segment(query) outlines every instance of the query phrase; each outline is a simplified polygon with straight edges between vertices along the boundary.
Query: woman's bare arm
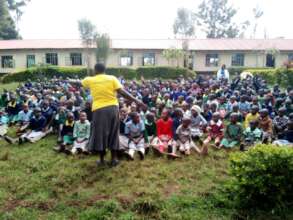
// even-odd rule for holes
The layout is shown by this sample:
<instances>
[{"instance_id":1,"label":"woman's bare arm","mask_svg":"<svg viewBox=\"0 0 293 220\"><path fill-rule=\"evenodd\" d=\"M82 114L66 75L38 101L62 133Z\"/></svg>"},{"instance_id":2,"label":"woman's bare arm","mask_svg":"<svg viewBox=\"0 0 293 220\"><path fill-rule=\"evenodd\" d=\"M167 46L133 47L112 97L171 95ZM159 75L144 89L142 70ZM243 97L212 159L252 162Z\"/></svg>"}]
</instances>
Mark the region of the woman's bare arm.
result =
<instances>
[{"instance_id":1,"label":"woman's bare arm","mask_svg":"<svg viewBox=\"0 0 293 220\"><path fill-rule=\"evenodd\" d=\"M125 98L131 101L136 103L136 104L140 106L147 107L142 101L136 98L126 91L125 89L121 88L117 90L118 94L119 94Z\"/></svg>"}]
</instances>

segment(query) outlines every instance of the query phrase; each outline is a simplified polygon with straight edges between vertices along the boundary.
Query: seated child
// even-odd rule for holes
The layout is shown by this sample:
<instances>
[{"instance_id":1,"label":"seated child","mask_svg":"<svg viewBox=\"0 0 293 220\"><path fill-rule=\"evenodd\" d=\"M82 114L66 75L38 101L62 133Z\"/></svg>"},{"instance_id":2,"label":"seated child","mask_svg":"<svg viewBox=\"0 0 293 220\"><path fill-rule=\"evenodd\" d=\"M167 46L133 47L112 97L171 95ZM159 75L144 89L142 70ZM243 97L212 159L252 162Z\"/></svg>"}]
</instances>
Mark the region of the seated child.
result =
<instances>
[{"instance_id":1,"label":"seated child","mask_svg":"<svg viewBox=\"0 0 293 220\"><path fill-rule=\"evenodd\" d=\"M147 115L146 113L145 128L145 140L147 144L151 143L156 136L157 135L156 130L155 115L152 113L148 113Z\"/></svg>"},{"instance_id":2,"label":"seated child","mask_svg":"<svg viewBox=\"0 0 293 220\"><path fill-rule=\"evenodd\" d=\"M29 131L21 136L19 139L19 144L21 144L26 141L33 143L37 142L38 141L47 135L46 130L46 118L43 116L42 115L41 109L38 107L34 109L33 116L30 121L28 128Z\"/></svg>"},{"instance_id":3,"label":"seated child","mask_svg":"<svg viewBox=\"0 0 293 220\"><path fill-rule=\"evenodd\" d=\"M207 148L207 146L213 139L215 142L215 146L218 148L223 137L223 133L224 127L223 123L220 119L220 114L217 112L215 112L212 117L212 119L209 124L207 128L208 133L208 137L205 139L203 144L204 148Z\"/></svg>"},{"instance_id":4,"label":"seated child","mask_svg":"<svg viewBox=\"0 0 293 220\"><path fill-rule=\"evenodd\" d=\"M178 157L175 152L176 152L176 143L173 139L173 121L169 116L169 111L165 108L162 112L161 118L156 122L157 132L157 137L153 139L152 144L151 144L156 153L161 154L167 153L169 156L174 157Z\"/></svg>"},{"instance_id":5,"label":"seated child","mask_svg":"<svg viewBox=\"0 0 293 220\"><path fill-rule=\"evenodd\" d=\"M139 115L137 112L133 112L132 114L131 112L131 119L130 121L126 123L125 129L125 133L128 137L129 138L128 145L129 150L125 152L127 156L130 160L134 160L134 153L137 151L142 161L144 158L145 152L145 148L144 133L145 129L143 121L141 120Z\"/></svg>"},{"instance_id":6,"label":"seated child","mask_svg":"<svg viewBox=\"0 0 293 220\"><path fill-rule=\"evenodd\" d=\"M258 122L256 119L255 121L251 121L249 124L250 126L245 129L243 133L244 139L241 145L240 146L240 150L243 151L245 150L245 147L249 147L256 144L261 142L262 138L262 132L258 127Z\"/></svg>"},{"instance_id":7,"label":"seated child","mask_svg":"<svg viewBox=\"0 0 293 220\"><path fill-rule=\"evenodd\" d=\"M56 151L68 153L71 153L71 151L65 147L72 145L74 141L73 138L74 125L75 123L74 119L74 115L72 112L68 112L67 115L66 121L65 122L62 126L61 135L62 139L62 143L58 146L53 149Z\"/></svg>"},{"instance_id":8,"label":"seated child","mask_svg":"<svg viewBox=\"0 0 293 220\"><path fill-rule=\"evenodd\" d=\"M230 122L227 126L225 132L225 136L222 140L220 146L221 149L223 147L228 148L232 148L236 146L238 144L240 144L242 132L242 128L241 124L238 123L238 117L237 113L232 113L230 117Z\"/></svg>"},{"instance_id":9,"label":"seated child","mask_svg":"<svg viewBox=\"0 0 293 220\"><path fill-rule=\"evenodd\" d=\"M263 143L267 143L271 142L273 134L272 121L269 115L269 111L266 109L262 109L260 112L260 116L258 121L259 125L259 128L262 130L263 134Z\"/></svg>"},{"instance_id":10,"label":"seated child","mask_svg":"<svg viewBox=\"0 0 293 220\"><path fill-rule=\"evenodd\" d=\"M247 114L245 118L244 127L247 128L250 126L250 122L258 120L259 116L258 112L259 110L258 106L254 105L251 108L250 113Z\"/></svg>"},{"instance_id":11,"label":"seated child","mask_svg":"<svg viewBox=\"0 0 293 220\"><path fill-rule=\"evenodd\" d=\"M203 130L205 130L207 125L207 121L206 120L201 114L201 109L199 106L195 105L191 108L191 131L192 139L195 140L199 140L199 139L203 134Z\"/></svg>"},{"instance_id":12,"label":"seated child","mask_svg":"<svg viewBox=\"0 0 293 220\"><path fill-rule=\"evenodd\" d=\"M6 116L4 111L0 111L0 138L5 138L6 134L7 134L8 128L9 118ZM11 143L10 141L7 142Z\"/></svg>"},{"instance_id":13,"label":"seated child","mask_svg":"<svg viewBox=\"0 0 293 220\"><path fill-rule=\"evenodd\" d=\"M71 151L72 154L81 153L88 153L87 146L90 136L91 125L89 121L87 120L87 116L85 112L81 112L79 116L79 121L77 121L74 125L73 136L74 140L73 147Z\"/></svg>"},{"instance_id":14,"label":"seated child","mask_svg":"<svg viewBox=\"0 0 293 220\"><path fill-rule=\"evenodd\" d=\"M23 104L22 109L23 110L18 113L18 120L19 128L17 130L17 134L20 135L28 128L30 120L32 116L32 112L33 111L29 110L29 106L27 104Z\"/></svg>"},{"instance_id":15,"label":"seated child","mask_svg":"<svg viewBox=\"0 0 293 220\"><path fill-rule=\"evenodd\" d=\"M13 124L17 122L18 118L19 106L16 99L15 95L11 95L10 100L7 105L6 111L8 114L10 124Z\"/></svg>"},{"instance_id":16,"label":"seated child","mask_svg":"<svg viewBox=\"0 0 293 220\"><path fill-rule=\"evenodd\" d=\"M293 147L293 121L289 121L287 125L287 128L283 131L281 135L281 139L279 139L273 142L273 144L281 146L289 146Z\"/></svg>"},{"instance_id":17,"label":"seated child","mask_svg":"<svg viewBox=\"0 0 293 220\"><path fill-rule=\"evenodd\" d=\"M274 119L273 122L273 129L276 137L279 138L280 138L279 136L287 127L288 121L289 123L289 118L285 115L286 113L286 108L283 107L279 109L278 114Z\"/></svg>"}]
</instances>

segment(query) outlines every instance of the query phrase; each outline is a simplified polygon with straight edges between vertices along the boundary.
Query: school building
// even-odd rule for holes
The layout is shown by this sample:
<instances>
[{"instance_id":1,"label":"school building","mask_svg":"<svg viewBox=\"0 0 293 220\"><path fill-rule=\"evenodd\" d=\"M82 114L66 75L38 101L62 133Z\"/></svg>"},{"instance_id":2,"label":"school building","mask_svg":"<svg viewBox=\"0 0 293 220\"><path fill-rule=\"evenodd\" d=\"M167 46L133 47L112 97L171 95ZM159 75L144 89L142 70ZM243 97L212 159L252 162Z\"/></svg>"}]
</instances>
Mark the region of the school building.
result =
<instances>
[{"instance_id":1,"label":"school building","mask_svg":"<svg viewBox=\"0 0 293 220\"><path fill-rule=\"evenodd\" d=\"M293 61L293 39L191 39L187 41L189 53L188 58L186 63L183 58L176 62L168 60L163 56L163 50L173 48L182 49L183 41L176 39L113 39L111 42L111 51L107 61L107 66L116 67L131 67L148 66L152 65L157 66L168 66L173 65L186 66L198 72L213 72L219 69L222 64L226 64L227 67L282 67L286 61ZM14 72L40 64L45 64L61 66L87 66L87 59L92 68L95 63L95 48L90 48L87 54L81 40L0 40L0 73L5 73Z\"/></svg>"}]
</instances>

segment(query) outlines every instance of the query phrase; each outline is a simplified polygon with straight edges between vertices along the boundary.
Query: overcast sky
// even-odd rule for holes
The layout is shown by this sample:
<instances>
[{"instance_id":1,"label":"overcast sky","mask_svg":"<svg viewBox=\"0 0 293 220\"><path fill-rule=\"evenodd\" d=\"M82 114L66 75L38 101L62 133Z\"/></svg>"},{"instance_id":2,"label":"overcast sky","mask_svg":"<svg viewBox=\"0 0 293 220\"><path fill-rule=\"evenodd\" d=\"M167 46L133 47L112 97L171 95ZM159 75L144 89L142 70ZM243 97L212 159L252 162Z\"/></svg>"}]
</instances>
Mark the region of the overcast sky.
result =
<instances>
[{"instance_id":1,"label":"overcast sky","mask_svg":"<svg viewBox=\"0 0 293 220\"><path fill-rule=\"evenodd\" d=\"M77 22L80 18L88 18L95 24L100 32L106 32L110 34L111 38L142 38L146 39L151 38L173 38L172 29L172 25L176 16L177 8L184 7L191 9L195 11L201 0L31 0L31 3L25 8L25 12L19 25L22 37L26 39L74 39L79 38ZM265 28L268 37L273 38L282 36L286 38L293 38L292 22L293 18L292 12L293 6L293 0L229 0L238 10L237 20L242 21L252 18L252 9L258 4L264 11L264 15L260 21L259 30L257 34L257 38L263 38ZM205 36L197 29L196 34L199 39ZM250 33L246 35L249 37Z\"/></svg>"}]
</instances>

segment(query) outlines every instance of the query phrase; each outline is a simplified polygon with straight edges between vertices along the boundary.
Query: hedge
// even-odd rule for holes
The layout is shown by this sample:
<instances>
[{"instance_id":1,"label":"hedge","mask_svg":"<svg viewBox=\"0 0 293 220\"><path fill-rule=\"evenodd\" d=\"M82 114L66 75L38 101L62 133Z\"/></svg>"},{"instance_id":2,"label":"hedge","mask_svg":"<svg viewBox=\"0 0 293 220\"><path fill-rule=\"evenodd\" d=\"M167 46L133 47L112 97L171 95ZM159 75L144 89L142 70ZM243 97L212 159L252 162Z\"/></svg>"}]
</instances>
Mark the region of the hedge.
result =
<instances>
[{"instance_id":1,"label":"hedge","mask_svg":"<svg viewBox=\"0 0 293 220\"><path fill-rule=\"evenodd\" d=\"M87 68L67 67L55 67L49 66L47 67L36 67L27 69L23 71L18 72L5 75L2 80L3 83L18 82L23 82L29 79L36 80L44 78L48 78L59 77L65 78L69 77L74 78L74 77L83 78L87 75ZM180 75L187 77L191 77L195 76L195 72L189 70L184 68L164 67L145 67L136 69L130 68L126 68L122 67L118 68L113 67L109 67L106 71L107 74L118 76L122 76L126 79L136 79L134 78L140 79L142 75L145 79L158 78L170 79L178 77Z\"/></svg>"},{"instance_id":2,"label":"hedge","mask_svg":"<svg viewBox=\"0 0 293 220\"><path fill-rule=\"evenodd\" d=\"M86 76L87 72L86 68L82 68L62 67L54 67L48 66L50 67L36 67L30 68L20 72L12 73L5 75L2 80L3 83L18 82L23 82L29 80L27 79L35 80L47 78L60 77L66 78L69 77L77 77L82 78Z\"/></svg>"},{"instance_id":3,"label":"hedge","mask_svg":"<svg viewBox=\"0 0 293 220\"><path fill-rule=\"evenodd\" d=\"M237 74L235 73L240 73L246 71L247 71L247 69L258 71L259 69L259 71L266 70L274 70L274 68L268 67L230 67L228 68L227 68L231 76L233 76Z\"/></svg>"},{"instance_id":4,"label":"hedge","mask_svg":"<svg viewBox=\"0 0 293 220\"><path fill-rule=\"evenodd\" d=\"M245 153L240 152L232 154L230 158L230 174L232 178L228 185L228 189L230 193L231 198L239 208L246 208L272 210L288 207L293 201L293 148L285 147L279 147L271 145L259 145L252 148L247 152Z\"/></svg>"},{"instance_id":5,"label":"hedge","mask_svg":"<svg viewBox=\"0 0 293 220\"><path fill-rule=\"evenodd\" d=\"M292 86L293 84L293 69L282 68L278 68L276 69L246 69L247 72L251 72L253 75L257 75L261 77L266 80L269 84L274 85L272 84L277 84L283 87Z\"/></svg>"},{"instance_id":6,"label":"hedge","mask_svg":"<svg viewBox=\"0 0 293 220\"><path fill-rule=\"evenodd\" d=\"M156 78L168 79L172 79L176 78L181 75L185 77L193 77L196 75L195 72L185 68L164 67L163 67L141 67L137 69L137 74L138 78L141 78L142 76L147 79Z\"/></svg>"}]
</instances>

